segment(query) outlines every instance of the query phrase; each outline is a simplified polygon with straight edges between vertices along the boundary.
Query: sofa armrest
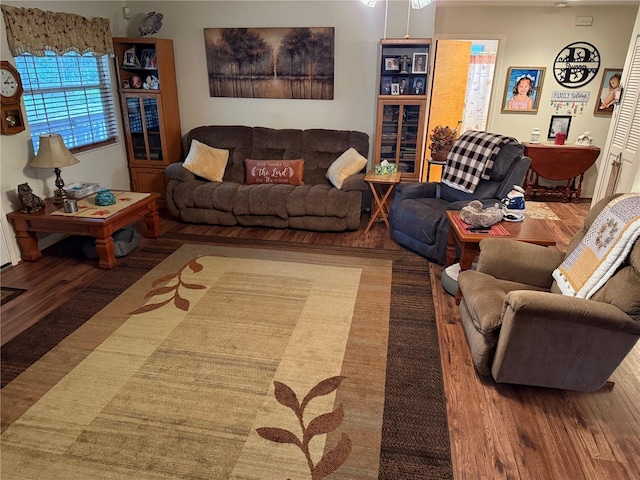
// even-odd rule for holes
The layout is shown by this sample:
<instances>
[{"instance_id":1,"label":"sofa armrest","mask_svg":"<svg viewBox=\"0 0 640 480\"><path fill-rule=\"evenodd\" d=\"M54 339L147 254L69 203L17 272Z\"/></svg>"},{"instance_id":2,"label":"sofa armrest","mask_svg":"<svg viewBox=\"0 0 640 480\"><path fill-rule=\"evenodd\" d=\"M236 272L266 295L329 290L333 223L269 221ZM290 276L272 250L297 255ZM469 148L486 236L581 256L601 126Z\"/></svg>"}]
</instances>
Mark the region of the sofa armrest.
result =
<instances>
[{"instance_id":1,"label":"sofa armrest","mask_svg":"<svg viewBox=\"0 0 640 480\"><path fill-rule=\"evenodd\" d=\"M396 185L394 192L394 202L396 202L404 199L415 198L435 198L436 196L438 183L434 182L415 182L411 183L400 183Z\"/></svg>"},{"instance_id":2,"label":"sofa armrest","mask_svg":"<svg viewBox=\"0 0 640 480\"><path fill-rule=\"evenodd\" d=\"M364 181L365 173L358 173L350 176L345 179L342 185L341 190L346 191L364 191L368 190L367 183Z\"/></svg>"},{"instance_id":3,"label":"sofa armrest","mask_svg":"<svg viewBox=\"0 0 640 480\"><path fill-rule=\"evenodd\" d=\"M478 258L477 271L487 274L499 279L512 281L549 289L553 282L552 272L564 259L565 254L557 250L553 250L546 247L512 240L505 238L487 238L480 241L480 254Z\"/></svg>"},{"instance_id":4,"label":"sofa armrest","mask_svg":"<svg viewBox=\"0 0 640 480\"><path fill-rule=\"evenodd\" d=\"M185 168L183 166L182 162L179 162L168 165L165 170L165 175L170 179L184 182L196 180L196 176L191 172Z\"/></svg>"},{"instance_id":5,"label":"sofa armrest","mask_svg":"<svg viewBox=\"0 0 640 480\"><path fill-rule=\"evenodd\" d=\"M527 290L517 290L507 294L505 298L505 306L503 310L503 318L502 329L506 322L518 322L528 319L535 322L562 322L572 324L569 328L575 331L581 325L596 327L610 330L627 332L640 336L640 324L616 306L608 303L553 293Z\"/></svg>"},{"instance_id":6,"label":"sofa armrest","mask_svg":"<svg viewBox=\"0 0 640 480\"><path fill-rule=\"evenodd\" d=\"M512 291L506 297L502 324L491 369L495 381L585 391L598 390L609 378L638 340L640 325L615 306L607 303L550 293L530 291Z\"/></svg>"}]
</instances>

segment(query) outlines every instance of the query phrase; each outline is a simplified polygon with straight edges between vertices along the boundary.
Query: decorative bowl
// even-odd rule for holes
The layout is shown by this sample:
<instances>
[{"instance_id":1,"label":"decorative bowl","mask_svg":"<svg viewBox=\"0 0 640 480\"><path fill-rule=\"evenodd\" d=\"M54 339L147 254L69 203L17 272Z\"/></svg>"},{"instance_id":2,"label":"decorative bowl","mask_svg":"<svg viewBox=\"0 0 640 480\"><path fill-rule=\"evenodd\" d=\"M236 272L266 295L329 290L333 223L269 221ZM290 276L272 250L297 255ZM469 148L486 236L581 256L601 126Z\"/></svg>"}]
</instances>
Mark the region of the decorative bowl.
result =
<instances>
[{"instance_id":1,"label":"decorative bowl","mask_svg":"<svg viewBox=\"0 0 640 480\"><path fill-rule=\"evenodd\" d=\"M114 195L110 189L101 189L96 193L95 200L95 205L100 206L107 206L114 205L116 202Z\"/></svg>"}]
</instances>

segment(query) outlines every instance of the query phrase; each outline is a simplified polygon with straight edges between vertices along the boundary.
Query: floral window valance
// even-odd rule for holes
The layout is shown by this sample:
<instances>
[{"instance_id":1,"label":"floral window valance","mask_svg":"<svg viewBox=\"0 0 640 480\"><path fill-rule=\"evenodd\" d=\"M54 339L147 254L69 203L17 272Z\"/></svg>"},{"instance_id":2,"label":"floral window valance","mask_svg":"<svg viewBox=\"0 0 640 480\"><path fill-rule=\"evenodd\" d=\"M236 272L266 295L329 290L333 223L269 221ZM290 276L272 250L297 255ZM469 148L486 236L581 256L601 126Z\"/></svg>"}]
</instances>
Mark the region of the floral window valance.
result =
<instances>
[{"instance_id":1,"label":"floral window valance","mask_svg":"<svg viewBox=\"0 0 640 480\"><path fill-rule=\"evenodd\" d=\"M2 10L6 28L8 46L14 57L25 53L29 53L36 56L45 56L45 50L49 50L61 55L70 51L74 51L80 54L91 52L95 57L113 53L113 47L109 19L101 18L88 19L79 15L46 11L35 8L20 8L2 5Z\"/></svg>"}]
</instances>

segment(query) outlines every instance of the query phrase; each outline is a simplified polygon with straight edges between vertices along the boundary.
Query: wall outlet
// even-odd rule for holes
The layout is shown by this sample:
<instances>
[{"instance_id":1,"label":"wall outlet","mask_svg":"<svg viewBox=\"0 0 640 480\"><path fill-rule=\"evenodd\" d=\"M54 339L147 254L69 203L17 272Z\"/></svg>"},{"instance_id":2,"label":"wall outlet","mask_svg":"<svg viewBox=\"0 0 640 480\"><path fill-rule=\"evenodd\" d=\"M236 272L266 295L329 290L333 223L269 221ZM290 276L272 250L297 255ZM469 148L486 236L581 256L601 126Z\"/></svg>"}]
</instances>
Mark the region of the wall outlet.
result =
<instances>
[{"instance_id":1,"label":"wall outlet","mask_svg":"<svg viewBox=\"0 0 640 480\"><path fill-rule=\"evenodd\" d=\"M130 8L125 6L125 7L122 8L123 12L123 18L126 19L131 19Z\"/></svg>"}]
</instances>

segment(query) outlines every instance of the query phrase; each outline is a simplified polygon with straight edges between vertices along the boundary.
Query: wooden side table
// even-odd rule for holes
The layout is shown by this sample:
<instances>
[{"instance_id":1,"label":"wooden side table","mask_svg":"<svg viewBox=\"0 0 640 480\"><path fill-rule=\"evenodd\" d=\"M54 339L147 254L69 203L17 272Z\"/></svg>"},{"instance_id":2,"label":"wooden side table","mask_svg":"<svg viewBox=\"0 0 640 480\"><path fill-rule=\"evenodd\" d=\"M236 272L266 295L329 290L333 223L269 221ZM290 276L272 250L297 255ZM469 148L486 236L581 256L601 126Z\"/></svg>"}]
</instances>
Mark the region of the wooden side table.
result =
<instances>
[{"instance_id":1,"label":"wooden side table","mask_svg":"<svg viewBox=\"0 0 640 480\"><path fill-rule=\"evenodd\" d=\"M427 168L426 181L429 182L430 180L430 170L432 165L444 167L446 165L446 161L447 160L443 161L434 160L428 157L427 162Z\"/></svg>"},{"instance_id":2,"label":"wooden side table","mask_svg":"<svg viewBox=\"0 0 640 480\"><path fill-rule=\"evenodd\" d=\"M525 147L524 155L530 157L532 162L524 183L525 194L527 199L532 199L538 196L544 196L561 197L566 203L573 197L576 202L580 197L584 173L594 164L600 153L600 148L596 146L584 146L522 143ZM566 181L565 186L548 187L539 185L538 181L539 177L557 181Z\"/></svg>"},{"instance_id":3,"label":"wooden side table","mask_svg":"<svg viewBox=\"0 0 640 480\"><path fill-rule=\"evenodd\" d=\"M375 211L373 208L370 220L365 230L366 234L369 230L379 215L389 229L390 227L388 219L389 209L387 202L391 193L396 185L400 182L401 177L401 173L397 172L392 174L381 175L377 174L373 171L369 171L365 176L365 180L369 185L372 192L375 203Z\"/></svg>"},{"instance_id":4,"label":"wooden side table","mask_svg":"<svg viewBox=\"0 0 640 480\"><path fill-rule=\"evenodd\" d=\"M147 227L146 237L157 238L160 234L160 230L157 201L161 195L157 193L150 194L106 218L95 218L76 216L51 215L54 211L59 210L60 206L54 205L52 198L46 199L44 208L35 213L24 213L18 210L6 215L12 223L16 234L16 238L22 253L21 257L23 261L37 261L42 255L38 246L37 232L61 233L71 235L79 235L92 236L96 239L96 249L99 256L99 269L111 269L116 266L115 249L112 234L122 228L143 219Z\"/></svg>"}]
</instances>

